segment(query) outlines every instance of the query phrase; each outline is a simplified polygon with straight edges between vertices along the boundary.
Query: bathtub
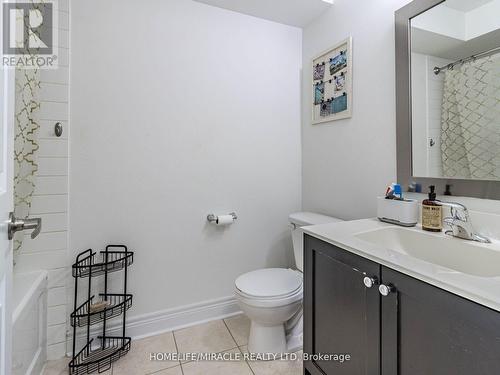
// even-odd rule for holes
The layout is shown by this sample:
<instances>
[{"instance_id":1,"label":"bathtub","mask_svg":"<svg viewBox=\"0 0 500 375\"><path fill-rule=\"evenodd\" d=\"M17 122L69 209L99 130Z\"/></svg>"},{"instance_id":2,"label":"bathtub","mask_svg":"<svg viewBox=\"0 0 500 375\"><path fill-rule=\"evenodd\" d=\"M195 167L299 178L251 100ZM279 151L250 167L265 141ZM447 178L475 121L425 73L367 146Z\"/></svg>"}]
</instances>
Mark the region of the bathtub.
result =
<instances>
[{"instance_id":1,"label":"bathtub","mask_svg":"<svg viewBox=\"0 0 500 375\"><path fill-rule=\"evenodd\" d=\"M46 359L47 327L47 271L37 271L39 272L21 273L14 273L13 292L13 312L12 321L13 327L12 374L17 375L40 374Z\"/></svg>"}]
</instances>

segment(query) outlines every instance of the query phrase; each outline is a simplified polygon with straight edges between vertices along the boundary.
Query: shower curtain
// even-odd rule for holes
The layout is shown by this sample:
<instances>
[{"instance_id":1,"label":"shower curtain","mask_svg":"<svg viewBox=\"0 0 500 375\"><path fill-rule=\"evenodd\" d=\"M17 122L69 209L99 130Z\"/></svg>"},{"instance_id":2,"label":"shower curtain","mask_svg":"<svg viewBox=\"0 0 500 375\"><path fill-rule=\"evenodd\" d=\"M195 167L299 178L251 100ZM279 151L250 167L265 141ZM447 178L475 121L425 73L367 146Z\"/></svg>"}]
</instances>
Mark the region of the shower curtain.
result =
<instances>
[{"instance_id":1,"label":"shower curtain","mask_svg":"<svg viewBox=\"0 0 500 375\"><path fill-rule=\"evenodd\" d=\"M38 169L37 159L37 155L39 147L38 141L40 104L40 70L36 68L29 69L17 68L15 74L15 118L14 151L14 179L13 184L14 206L14 215L18 218L24 219L30 215L32 200L36 184L36 173ZM24 235L21 230L14 235L14 261L15 263L17 253L22 247ZM35 58L37 51L28 48L27 42L25 54ZM32 3L35 8L39 5L32 0L27 0ZM42 0L39 4L43 4Z\"/></svg>"},{"instance_id":2,"label":"shower curtain","mask_svg":"<svg viewBox=\"0 0 500 375\"><path fill-rule=\"evenodd\" d=\"M500 180L500 55L495 55L472 61L445 71L444 90L442 108L441 137L441 152L444 177L456 178L496 180Z\"/></svg>"},{"instance_id":3,"label":"shower curtain","mask_svg":"<svg viewBox=\"0 0 500 375\"><path fill-rule=\"evenodd\" d=\"M37 158L38 144L40 100L39 101L40 86L39 69L28 69L26 70L16 70L15 80L16 82L15 104L16 108L15 123L14 162L14 213L17 218L27 218L30 214L32 199L35 188L36 173L38 169ZM17 233L14 238L14 251L20 250L24 236L22 231Z\"/></svg>"}]
</instances>

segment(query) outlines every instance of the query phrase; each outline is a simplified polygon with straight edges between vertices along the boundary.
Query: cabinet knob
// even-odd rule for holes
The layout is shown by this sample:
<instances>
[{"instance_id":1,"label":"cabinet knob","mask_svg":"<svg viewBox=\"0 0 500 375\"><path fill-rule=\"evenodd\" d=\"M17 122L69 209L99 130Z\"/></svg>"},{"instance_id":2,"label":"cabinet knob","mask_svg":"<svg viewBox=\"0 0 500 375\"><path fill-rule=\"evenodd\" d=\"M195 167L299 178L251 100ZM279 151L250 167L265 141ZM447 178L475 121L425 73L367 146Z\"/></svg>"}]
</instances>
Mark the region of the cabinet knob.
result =
<instances>
[{"instance_id":1,"label":"cabinet knob","mask_svg":"<svg viewBox=\"0 0 500 375\"><path fill-rule=\"evenodd\" d=\"M379 291L382 296L387 296L391 293L395 292L396 290L396 288L395 287L391 285L387 285L381 284L379 287Z\"/></svg>"},{"instance_id":2,"label":"cabinet knob","mask_svg":"<svg viewBox=\"0 0 500 375\"><path fill-rule=\"evenodd\" d=\"M364 276L363 282L366 287L367 288L371 288L375 285L378 285L378 279L375 277L370 277L366 276L365 278Z\"/></svg>"}]
</instances>

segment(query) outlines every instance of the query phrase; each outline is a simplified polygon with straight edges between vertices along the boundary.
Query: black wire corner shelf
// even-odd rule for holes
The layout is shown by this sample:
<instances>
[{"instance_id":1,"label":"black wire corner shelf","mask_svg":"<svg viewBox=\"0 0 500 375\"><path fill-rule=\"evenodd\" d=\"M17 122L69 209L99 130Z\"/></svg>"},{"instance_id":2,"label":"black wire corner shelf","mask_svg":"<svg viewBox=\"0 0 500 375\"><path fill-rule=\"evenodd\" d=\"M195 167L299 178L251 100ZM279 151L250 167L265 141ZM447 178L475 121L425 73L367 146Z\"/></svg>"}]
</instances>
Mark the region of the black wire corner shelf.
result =
<instances>
[{"instance_id":1,"label":"black wire corner shelf","mask_svg":"<svg viewBox=\"0 0 500 375\"><path fill-rule=\"evenodd\" d=\"M105 319L110 319L120 315L132 306L132 294L111 294L99 293L100 297L97 302L104 302L106 301L110 304L101 310L92 312L91 308L92 304L96 303L94 300L95 296L93 296L88 300L82 304L71 314L70 318L72 327L75 323L79 327L84 327L88 324L93 325L101 322Z\"/></svg>"},{"instance_id":2,"label":"black wire corner shelf","mask_svg":"<svg viewBox=\"0 0 500 375\"><path fill-rule=\"evenodd\" d=\"M86 277L93 276L91 277L100 276L109 273L119 271L129 266L133 263L133 252L127 250L127 247L123 245L110 245L106 247L106 251L100 251L101 260L96 263L96 253L89 249L79 254L76 261L72 266L72 271L73 277ZM108 250L122 247L123 251Z\"/></svg>"},{"instance_id":3,"label":"black wire corner shelf","mask_svg":"<svg viewBox=\"0 0 500 375\"><path fill-rule=\"evenodd\" d=\"M74 357L69 364L69 370L70 374L78 375L82 374L101 373L107 371L111 368L112 363L116 361L126 354L127 354L131 346L131 337L105 337L99 336L101 343L97 348L92 348L93 340L92 338Z\"/></svg>"},{"instance_id":4,"label":"black wire corner shelf","mask_svg":"<svg viewBox=\"0 0 500 375\"><path fill-rule=\"evenodd\" d=\"M100 251L100 259L96 257L97 253L89 249L78 254L76 261L72 266L72 274L75 280L74 309L70 316L70 321L73 328L73 343L72 358L68 365L70 375L101 373L110 369L113 362L121 358L130 350L131 338L126 336L126 312L132 305L133 294L127 294L127 278L128 268L133 262L133 252L123 245L108 245L105 251ZM123 270L123 293L109 293L108 288L108 274L114 272ZM106 335L108 319L121 317L122 321L121 326L122 336L110 336ZM98 297L91 295L92 279L99 276L104 276L104 293L99 293ZM86 301L77 306L78 296L78 281L86 277L88 281ZM76 353L77 328L86 328L86 343L80 351ZM97 337L100 341L100 345L96 344L90 336L90 325L102 324L101 335Z\"/></svg>"}]
</instances>

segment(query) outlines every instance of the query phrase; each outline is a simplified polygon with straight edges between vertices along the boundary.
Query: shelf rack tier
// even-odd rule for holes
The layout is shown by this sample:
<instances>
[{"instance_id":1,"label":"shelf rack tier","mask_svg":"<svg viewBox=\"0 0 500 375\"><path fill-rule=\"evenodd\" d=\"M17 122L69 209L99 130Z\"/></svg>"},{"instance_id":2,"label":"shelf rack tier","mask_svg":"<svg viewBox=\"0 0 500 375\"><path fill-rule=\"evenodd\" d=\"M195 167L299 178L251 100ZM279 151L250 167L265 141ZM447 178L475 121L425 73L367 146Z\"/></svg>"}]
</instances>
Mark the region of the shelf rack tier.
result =
<instances>
[{"instance_id":1,"label":"shelf rack tier","mask_svg":"<svg viewBox=\"0 0 500 375\"><path fill-rule=\"evenodd\" d=\"M96 262L96 253L90 249L85 252L80 254L76 262L72 266L72 274L74 278L79 277L81 278L90 276L94 277L121 270L133 263L133 252L129 251L125 250L123 251L102 251L100 252L102 260L100 262ZM116 248L121 246L112 246Z\"/></svg>"},{"instance_id":2,"label":"shelf rack tier","mask_svg":"<svg viewBox=\"0 0 500 375\"><path fill-rule=\"evenodd\" d=\"M90 374L94 372L103 373L111 368L111 364L126 354L130 350L131 342L131 337L99 337L101 344L98 348L92 348L93 339L71 360L68 366L70 375L75 375Z\"/></svg>"},{"instance_id":3,"label":"shelf rack tier","mask_svg":"<svg viewBox=\"0 0 500 375\"><path fill-rule=\"evenodd\" d=\"M130 294L121 294L101 293L99 296L99 302L106 301L110 303L105 309L89 313L89 310L94 300L95 296L93 296L88 300L79 306L71 315L71 326L85 327L89 321L89 325L93 325L101 322L105 319L109 319L120 316L125 311L129 309L132 305L132 300L133 296Z\"/></svg>"}]
</instances>

